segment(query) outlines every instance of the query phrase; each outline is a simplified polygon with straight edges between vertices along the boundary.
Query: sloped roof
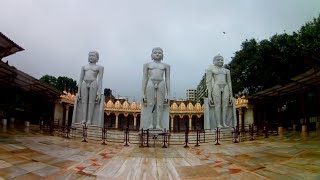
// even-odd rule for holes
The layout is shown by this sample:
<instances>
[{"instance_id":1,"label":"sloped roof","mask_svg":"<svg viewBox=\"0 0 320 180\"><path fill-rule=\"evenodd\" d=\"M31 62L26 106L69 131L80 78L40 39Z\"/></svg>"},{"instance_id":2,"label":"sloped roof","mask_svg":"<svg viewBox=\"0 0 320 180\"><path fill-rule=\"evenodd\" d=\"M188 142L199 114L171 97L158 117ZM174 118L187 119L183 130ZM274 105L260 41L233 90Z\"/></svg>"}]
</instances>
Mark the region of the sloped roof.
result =
<instances>
[{"instance_id":1,"label":"sloped roof","mask_svg":"<svg viewBox=\"0 0 320 180\"><path fill-rule=\"evenodd\" d=\"M284 95L288 95L296 93L301 92L310 87L319 86L320 86L320 70L316 68L313 68L297 76L290 79L290 82L284 85L277 85L259 92L253 94L247 97L250 100L257 99L255 100L262 99L272 97L279 97Z\"/></svg>"},{"instance_id":2,"label":"sloped roof","mask_svg":"<svg viewBox=\"0 0 320 180\"><path fill-rule=\"evenodd\" d=\"M15 43L3 34L0 31L0 60L4 57L5 57L20 51L23 51L24 49Z\"/></svg>"},{"instance_id":3,"label":"sloped roof","mask_svg":"<svg viewBox=\"0 0 320 180\"><path fill-rule=\"evenodd\" d=\"M7 64L0 60L0 86L12 86L21 88L22 90L32 92L43 95L50 98L56 98L63 94L62 91L59 90L51 86L46 84L31 76L19 70L14 67Z\"/></svg>"}]
</instances>

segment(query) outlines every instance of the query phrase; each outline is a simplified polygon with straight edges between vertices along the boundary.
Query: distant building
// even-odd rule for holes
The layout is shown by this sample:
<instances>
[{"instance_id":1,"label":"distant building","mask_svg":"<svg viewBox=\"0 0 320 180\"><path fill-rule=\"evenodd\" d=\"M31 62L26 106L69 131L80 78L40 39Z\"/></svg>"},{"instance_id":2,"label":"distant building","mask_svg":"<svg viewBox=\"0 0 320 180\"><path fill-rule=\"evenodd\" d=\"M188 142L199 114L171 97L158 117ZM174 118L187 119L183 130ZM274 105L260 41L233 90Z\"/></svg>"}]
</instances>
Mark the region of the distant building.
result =
<instances>
[{"instance_id":1,"label":"distant building","mask_svg":"<svg viewBox=\"0 0 320 180\"><path fill-rule=\"evenodd\" d=\"M186 92L186 100L193 101L197 100L196 99L196 94L197 90L195 89L187 89Z\"/></svg>"},{"instance_id":2,"label":"distant building","mask_svg":"<svg viewBox=\"0 0 320 180\"><path fill-rule=\"evenodd\" d=\"M203 100L206 96L207 98L207 92L206 79L206 75L204 74L200 82L197 87L196 94L196 98L194 99L198 102L204 103L203 102Z\"/></svg>"}]
</instances>

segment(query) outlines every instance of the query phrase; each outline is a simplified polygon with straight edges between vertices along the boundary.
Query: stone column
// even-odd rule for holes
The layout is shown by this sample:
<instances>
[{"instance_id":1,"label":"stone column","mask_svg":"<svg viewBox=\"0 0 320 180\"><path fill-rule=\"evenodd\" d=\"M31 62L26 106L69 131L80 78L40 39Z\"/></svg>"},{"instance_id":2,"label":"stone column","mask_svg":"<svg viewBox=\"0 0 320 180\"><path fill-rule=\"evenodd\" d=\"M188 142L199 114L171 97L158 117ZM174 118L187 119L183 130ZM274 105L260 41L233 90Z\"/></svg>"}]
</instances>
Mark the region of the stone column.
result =
<instances>
[{"instance_id":1,"label":"stone column","mask_svg":"<svg viewBox=\"0 0 320 180\"><path fill-rule=\"evenodd\" d=\"M171 123L171 127L170 131L173 131L174 129L174 115L170 115Z\"/></svg>"},{"instance_id":2,"label":"stone column","mask_svg":"<svg viewBox=\"0 0 320 180\"><path fill-rule=\"evenodd\" d=\"M189 119L189 130L193 129L192 128L192 115L188 115Z\"/></svg>"},{"instance_id":3,"label":"stone column","mask_svg":"<svg viewBox=\"0 0 320 180\"><path fill-rule=\"evenodd\" d=\"M305 125L302 125L302 130L300 131L304 132L307 132L307 125L303 124Z\"/></svg>"},{"instance_id":4,"label":"stone column","mask_svg":"<svg viewBox=\"0 0 320 180\"><path fill-rule=\"evenodd\" d=\"M3 127L6 127L7 125L7 119L2 119L2 123Z\"/></svg>"},{"instance_id":5,"label":"stone column","mask_svg":"<svg viewBox=\"0 0 320 180\"><path fill-rule=\"evenodd\" d=\"M119 113L115 113L116 117L115 124L115 128L118 128L118 119Z\"/></svg>"},{"instance_id":6,"label":"stone column","mask_svg":"<svg viewBox=\"0 0 320 180\"><path fill-rule=\"evenodd\" d=\"M10 118L10 124L14 124L15 120L15 118Z\"/></svg>"},{"instance_id":7,"label":"stone column","mask_svg":"<svg viewBox=\"0 0 320 180\"><path fill-rule=\"evenodd\" d=\"M134 129L138 128L137 127L136 123L137 125L137 114L133 114L134 118Z\"/></svg>"},{"instance_id":8,"label":"stone column","mask_svg":"<svg viewBox=\"0 0 320 180\"><path fill-rule=\"evenodd\" d=\"M316 130L319 130L320 128L320 122L318 120L316 123Z\"/></svg>"},{"instance_id":9,"label":"stone column","mask_svg":"<svg viewBox=\"0 0 320 180\"><path fill-rule=\"evenodd\" d=\"M70 105L69 104L66 104L65 108L66 106L65 113L65 124L66 122L65 126L68 126L69 116L69 109Z\"/></svg>"},{"instance_id":10,"label":"stone column","mask_svg":"<svg viewBox=\"0 0 320 180\"><path fill-rule=\"evenodd\" d=\"M283 128L284 127L280 126L278 128L278 134L283 134Z\"/></svg>"},{"instance_id":11,"label":"stone column","mask_svg":"<svg viewBox=\"0 0 320 180\"><path fill-rule=\"evenodd\" d=\"M240 131L242 128L243 121L242 123L243 120L242 119L243 112L242 108L240 108L238 109L239 115L239 122L238 127Z\"/></svg>"},{"instance_id":12,"label":"stone column","mask_svg":"<svg viewBox=\"0 0 320 180\"><path fill-rule=\"evenodd\" d=\"M10 127L13 128L14 128L14 124L15 118L10 118Z\"/></svg>"},{"instance_id":13,"label":"stone column","mask_svg":"<svg viewBox=\"0 0 320 180\"><path fill-rule=\"evenodd\" d=\"M25 121L25 127L29 127L30 126L30 122L29 121Z\"/></svg>"}]
</instances>

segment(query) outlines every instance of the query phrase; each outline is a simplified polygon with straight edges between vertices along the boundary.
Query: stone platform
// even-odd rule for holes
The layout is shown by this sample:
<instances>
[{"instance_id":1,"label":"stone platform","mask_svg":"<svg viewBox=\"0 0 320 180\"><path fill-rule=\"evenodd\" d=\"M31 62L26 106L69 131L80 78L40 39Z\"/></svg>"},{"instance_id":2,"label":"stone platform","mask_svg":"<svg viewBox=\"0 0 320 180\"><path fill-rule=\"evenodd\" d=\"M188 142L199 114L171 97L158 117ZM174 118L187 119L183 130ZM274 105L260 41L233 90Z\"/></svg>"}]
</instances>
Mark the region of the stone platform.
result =
<instances>
[{"instance_id":1,"label":"stone platform","mask_svg":"<svg viewBox=\"0 0 320 180\"><path fill-rule=\"evenodd\" d=\"M12 129L0 130L0 179L123 179L320 179L320 138L319 133L312 133L302 137L299 133L287 134L280 136L271 136L253 141L246 141L235 144L226 142L218 146L211 144L202 144L198 147L191 145L189 149L179 145L173 145L169 148L141 148L137 145L131 144L128 148L122 144L109 142L107 146L96 141L82 142L78 139L68 139L61 137L45 135L31 129L28 131Z\"/></svg>"}]
</instances>

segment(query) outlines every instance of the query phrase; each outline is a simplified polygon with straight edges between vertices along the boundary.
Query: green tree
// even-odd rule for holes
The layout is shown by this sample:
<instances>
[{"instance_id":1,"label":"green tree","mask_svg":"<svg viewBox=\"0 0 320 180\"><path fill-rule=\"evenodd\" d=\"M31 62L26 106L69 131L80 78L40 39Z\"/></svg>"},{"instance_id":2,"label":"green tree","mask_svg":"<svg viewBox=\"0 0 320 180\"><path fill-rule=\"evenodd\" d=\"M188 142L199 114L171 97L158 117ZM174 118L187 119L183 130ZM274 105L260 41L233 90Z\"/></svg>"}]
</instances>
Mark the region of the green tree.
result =
<instances>
[{"instance_id":1,"label":"green tree","mask_svg":"<svg viewBox=\"0 0 320 180\"><path fill-rule=\"evenodd\" d=\"M78 91L77 82L71 78L66 77L64 76L60 76L57 78L53 76L49 75L45 75L40 78L40 81L44 82L62 91L66 89L66 90L70 90L74 92Z\"/></svg>"},{"instance_id":2,"label":"green tree","mask_svg":"<svg viewBox=\"0 0 320 180\"><path fill-rule=\"evenodd\" d=\"M320 49L320 14L319 17L301 27L299 31L292 34L282 33L284 34L276 34L269 39L265 39L259 42L254 39L244 41L241 46L241 50L237 51L231 61L227 66L231 72L233 87L235 94L246 89L251 93L274 86L275 85L287 83L291 78L311 68L311 66L303 62L305 58L313 54L319 53Z\"/></svg>"},{"instance_id":3,"label":"green tree","mask_svg":"<svg viewBox=\"0 0 320 180\"><path fill-rule=\"evenodd\" d=\"M46 83L54 87L56 87L57 82L57 78L53 76L49 75L45 75L41 77L40 80L41 81Z\"/></svg>"}]
</instances>

